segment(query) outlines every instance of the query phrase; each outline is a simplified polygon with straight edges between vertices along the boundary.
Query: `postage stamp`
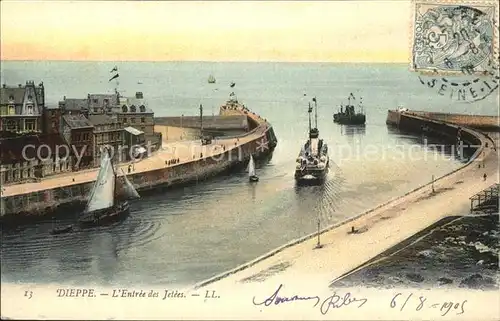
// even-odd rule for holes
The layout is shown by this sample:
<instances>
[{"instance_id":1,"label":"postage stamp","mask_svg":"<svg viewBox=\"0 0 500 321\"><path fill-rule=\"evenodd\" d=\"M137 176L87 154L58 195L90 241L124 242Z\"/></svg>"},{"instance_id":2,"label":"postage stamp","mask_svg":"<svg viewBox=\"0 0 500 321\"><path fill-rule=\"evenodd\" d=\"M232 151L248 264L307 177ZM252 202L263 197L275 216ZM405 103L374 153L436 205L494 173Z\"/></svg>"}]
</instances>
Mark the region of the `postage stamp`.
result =
<instances>
[{"instance_id":1,"label":"postage stamp","mask_svg":"<svg viewBox=\"0 0 500 321\"><path fill-rule=\"evenodd\" d=\"M431 1L415 0L412 5L413 17L411 55L411 70L421 72L437 72L443 74L463 73L468 74L486 74L494 68L498 47L498 3L486 1L475 2L449 1Z\"/></svg>"}]
</instances>

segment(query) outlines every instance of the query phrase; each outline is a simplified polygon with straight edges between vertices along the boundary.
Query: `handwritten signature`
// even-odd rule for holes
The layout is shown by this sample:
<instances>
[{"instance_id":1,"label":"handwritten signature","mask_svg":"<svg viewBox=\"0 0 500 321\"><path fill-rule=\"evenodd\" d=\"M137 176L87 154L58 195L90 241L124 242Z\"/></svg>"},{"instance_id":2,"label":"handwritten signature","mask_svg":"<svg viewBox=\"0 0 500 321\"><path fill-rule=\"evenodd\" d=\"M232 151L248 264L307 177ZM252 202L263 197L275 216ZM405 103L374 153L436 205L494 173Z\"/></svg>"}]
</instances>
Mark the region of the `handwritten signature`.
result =
<instances>
[{"instance_id":1,"label":"handwritten signature","mask_svg":"<svg viewBox=\"0 0 500 321\"><path fill-rule=\"evenodd\" d=\"M279 295L280 291L283 287L281 283L273 294L262 301L256 301L255 295L253 298L253 304L258 306L260 305L269 306L273 304L276 305L296 301L310 301L314 302L313 307L317 307L321 300L320 296L303 296L295 295L288 297ZM359 308L367 302L366 298L359 298L352 297L350 292L348 292L342 296L341 296L334 292L334 294L322 301L320 308L320 312L324 315L328 312L330 308L334 309L343 307L351 304L358 303L357 308Z\"/></svg>"}]
</instances>

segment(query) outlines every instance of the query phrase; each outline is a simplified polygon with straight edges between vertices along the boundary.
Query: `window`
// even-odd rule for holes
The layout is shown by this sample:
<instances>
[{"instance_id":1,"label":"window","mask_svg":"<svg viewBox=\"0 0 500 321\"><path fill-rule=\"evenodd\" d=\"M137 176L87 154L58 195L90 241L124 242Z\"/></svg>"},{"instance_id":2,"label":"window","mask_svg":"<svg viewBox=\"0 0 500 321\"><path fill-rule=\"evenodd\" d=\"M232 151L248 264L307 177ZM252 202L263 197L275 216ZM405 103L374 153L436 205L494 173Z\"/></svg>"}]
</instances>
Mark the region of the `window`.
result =
<instances>
[{"instance_id":1,"label":"window","mask_svg":"<svg viewBox=\"0 0 500 321\"><path fill-rule=\"evenodd\" d=\"M98 112L98 108L95 108L93 109L95 114L96 113Z\"/></svg>"},{"instance_id":2,"label":"window","mask_svg":"<svg viewBox=\"0 0 500 321\"><path fill-rule=\"evenodd\" d=\"M145 118L143 116L141 119L141 123L144 123L145 122Z\"/></svg>"},{"instance_id":3,"label":"window","mask_svg":"<svg viewBox=\"0 0 500 321\"><path fill-rule=\"evenodd\" d=\"M131 123L135 123L135 118L131 118Z\"/></svg>"},{"instance_id":4,"label":"window","mask_svg":"<svg viewBox=\"0 0 500 321\"><path fill-rule=\"evenodd\" d=\"M97 104L98 103L98 99L93 99L93 103Z\"/></svg>"},{"instance_id":5,"label":"window","mask_svg":"<svg viewBox=\"0 0 500 321\"><path fill-rule=\"evenodd\" d=\"M145 112L145 108L146 109L144 105L141 105L140 108L140 112Z\"/></svg>"},{"instance_id":6,"label":"window","mask_svg":"<svg viewBox=\"0 0 500 321\"><path fill-rule=\"evenodd\" d=\"M14 96L12 95L9 96L9 101L14 101Z\"/></svg>"},{"instance_id":7,"label":"window","mask_svg":"<svg viewBox=\"0 0 500 321\"><path fill-rule=\"evenodd\" d=\"M33 105L30 104L30 105L25 106L27 107L27 114L33 114Z\"/></svg>"},{"instance_id":8,"label":"window","mask_svg":"<svg viewBox=\"0 0 500 321\"><path fill-rule=\"evenodd\" d=\"M126 124L127 122L127 118L123 118L123 123Z\"/></svg>"},{"instance_id":9,"label":"window","mask_svg":"<svg viewBox=\"0 0 500 321\"><path fill-rule=\"evenodd\" d=\"M130 107L130 111L134 113L136 112L136 106L135 105L131 105Z\"/></svg>"},{"instance_id":10,"label":"window","mask_svg":"<svg viewBox=\"0 0 500 321\"><path fill-rule=\"evenodd\" d=\"M124 105L122 106L122 110L124 113L128 112L128 109L126 105Z\"/></svg>"},{"instance_id":11,"label":"window","mask_svg":"<svg viewBox=\"0 0 500 321\"><path fill-rule=\"evenodd\" d=\"M36 120L30 119L26 119L25 122L25 130L28 131L34 131L36 126L35 121Z\"/></svg>"},{"instance_id":12,"label":"window","mask_svg":"<svg viewBox=\"0 0 500 321\"><path fill-rule=\"evenodd\" d=\"M13 120L8 120L7 122L6 129L9 131L16 131L17 129L17 122Z\"/></svg>"},{"instance_id":13,"label":"window","mask_svg":"<svg viewBox=\"0 0 500 321\"><path fill-rule=\"evenodd\" d=\"M13 115L17 114L15 112L15 107L14 105L10 105L8 106L9 110L9 115Z\"/></svg>"}]
</instances>

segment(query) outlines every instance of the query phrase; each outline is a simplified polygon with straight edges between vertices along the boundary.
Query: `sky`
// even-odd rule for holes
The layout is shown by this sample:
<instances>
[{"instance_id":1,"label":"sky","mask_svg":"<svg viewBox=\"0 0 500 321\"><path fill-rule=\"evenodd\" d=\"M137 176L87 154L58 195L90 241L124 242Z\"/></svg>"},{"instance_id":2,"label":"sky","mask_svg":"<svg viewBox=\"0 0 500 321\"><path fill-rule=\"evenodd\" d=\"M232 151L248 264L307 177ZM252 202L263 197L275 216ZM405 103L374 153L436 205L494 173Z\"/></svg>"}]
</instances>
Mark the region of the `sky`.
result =
<instances>
[{"instance_id":1,"label":"sky","mask_svg":"<svg viewBox=\"0 0 500 321\"><path fill-rule=\"evenodd\" d=\"M2 60L174 61L266 61L307 62L409 62L410 0L380 1L375 0L359 1L254 1L124 1L54 1L5 0L0 2L0 39Z\"/></svg>"}]
</instances>

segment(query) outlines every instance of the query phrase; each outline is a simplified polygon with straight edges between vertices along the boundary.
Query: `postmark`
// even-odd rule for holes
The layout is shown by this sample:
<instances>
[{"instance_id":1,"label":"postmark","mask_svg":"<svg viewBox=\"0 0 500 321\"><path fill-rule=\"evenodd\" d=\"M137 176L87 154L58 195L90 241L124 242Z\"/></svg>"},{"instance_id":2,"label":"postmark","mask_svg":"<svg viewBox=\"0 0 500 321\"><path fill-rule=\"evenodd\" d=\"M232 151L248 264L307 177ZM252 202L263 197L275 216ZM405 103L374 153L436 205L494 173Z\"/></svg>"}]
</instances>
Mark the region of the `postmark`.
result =
<instances>
[{"instance_id":1,"label":"postmark","mask_svg":"<svg viewBox=\"0 0 500 321\"><path fill-rule=\"evenodd\" d=\"M498 13L498 4L493 2L478 2L466 3L459 1L454 2L448 1L426 1L418 0L413 2L413 18L411 60L411 69L420 72L428 72L444 74L470 74L487 75L494 63L498 46L497 40L498 35L496 26Z\"/></svg>"},{"instance_id":2,"label":"postmark","mask_svg":"<svg viewBox=\"0 0 500 321\"><path fill-rule=\"evenodd\" d=\"M499 34L498 19L498 3L489 1L471 2L466 3L462 1L420 1L414 1L412 45L411 50L411 70L418 73L418 79L420 83L440 95L455 101L470 103L482 100L498 90L499 78L499 66L498 43L497 39Z\"/></svg>"},{"instance_id":3,"label":"postmark","mask_svg":"<svg viewBox=\"0 0 500 321\"><path fill-rule=\"evenodd\" d=\"M443 96L455 101L465 103L469 103L483 100L498 89L499 83L499 76L497 75L489 77L480 77L458 81L453 79L442 77L432 77L423 75L419 75L418 78L421 84L434 91L439 95Z\"/></svg>"}]
</instances>

